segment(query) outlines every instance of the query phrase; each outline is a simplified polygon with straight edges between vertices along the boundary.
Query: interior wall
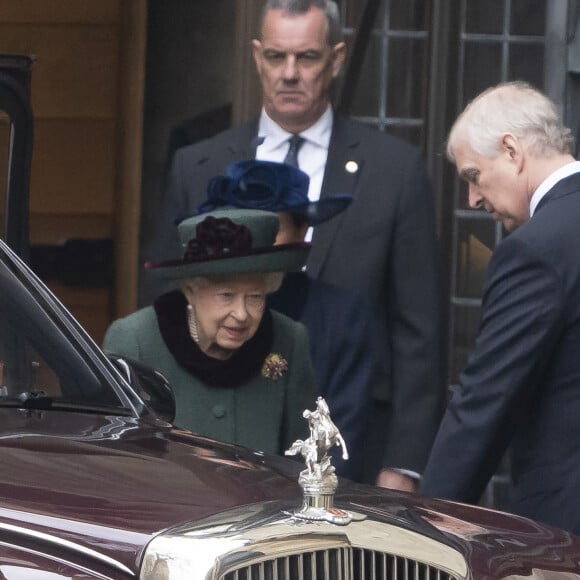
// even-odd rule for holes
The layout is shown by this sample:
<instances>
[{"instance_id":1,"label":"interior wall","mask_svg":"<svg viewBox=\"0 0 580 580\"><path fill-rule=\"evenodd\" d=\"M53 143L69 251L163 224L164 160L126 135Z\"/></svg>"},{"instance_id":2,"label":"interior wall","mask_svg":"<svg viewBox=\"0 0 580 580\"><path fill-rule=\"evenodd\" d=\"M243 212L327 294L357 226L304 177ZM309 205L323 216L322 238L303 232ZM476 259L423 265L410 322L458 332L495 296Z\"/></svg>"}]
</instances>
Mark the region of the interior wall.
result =
<instances>
[{"instance_id":1,"label":"interior wall","mask_svg":"<svg viewBox=\"0 0 580 580\"><path fill-rule=\"evenodd\" d=\"M101 340L114 312L113 250L122 251L115 239L115 225L119 212L119 199L128 197L135 182L126 178L126 168L132 164L130 155L120 155L120 132L127 151L140 150L140 134L128 126L124 111L134 111L134 126L138 125L142 117L140 106L140 86L125 74L125 67L133 71L143 66L138 60L146 20L140 17L146 0L132 0L130 12L124 0L1 0L0 5L0 52L36 55L32 70L31 92L35 135L30 188L30 212L31 264L97 341ZM132 82L131 91L125 90L125 82Z\"/></svg>"},{"instance_id":2,"label":"interior wall","mask_svg":"<svg viewBox=\"0 0 580 580\"><path fill-rule=\"evenodd\" d=\"M235 35L235 6L233 0L213 0L209 2L186 0L151 0L149 4L145 96L143 156L141 239L142 257L146 254L146 247L157 218L160 198L163 190L163 180L168 160L168 150L172 131L182 123L196 119L207 112L232 103L233 70Z\"/></svg>"}]
</instances>

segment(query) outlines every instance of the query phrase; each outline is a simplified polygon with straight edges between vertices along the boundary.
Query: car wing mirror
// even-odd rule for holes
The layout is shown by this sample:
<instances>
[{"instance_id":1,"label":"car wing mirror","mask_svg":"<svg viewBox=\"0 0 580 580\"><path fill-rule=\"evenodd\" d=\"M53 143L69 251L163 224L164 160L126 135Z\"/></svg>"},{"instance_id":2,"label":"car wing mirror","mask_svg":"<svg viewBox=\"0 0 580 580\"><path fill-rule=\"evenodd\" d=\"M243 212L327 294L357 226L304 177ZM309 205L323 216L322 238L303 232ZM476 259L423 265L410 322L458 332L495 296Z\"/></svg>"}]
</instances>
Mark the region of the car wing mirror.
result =
<instances>
[{"instance_id":1,"label":"car wing mirror","mask_svg":"<svg viewBox=\"0 0 580 580\"><path fill-rule=\"evenodd\" d=\"M170 423L174 422L176 410L176 404L174 394L168 381L163 374L139 361L125 357L121 357L109 354L108 357L120 371L129 383L151 410L161 418Z\"/></svg>"}]
</instances>

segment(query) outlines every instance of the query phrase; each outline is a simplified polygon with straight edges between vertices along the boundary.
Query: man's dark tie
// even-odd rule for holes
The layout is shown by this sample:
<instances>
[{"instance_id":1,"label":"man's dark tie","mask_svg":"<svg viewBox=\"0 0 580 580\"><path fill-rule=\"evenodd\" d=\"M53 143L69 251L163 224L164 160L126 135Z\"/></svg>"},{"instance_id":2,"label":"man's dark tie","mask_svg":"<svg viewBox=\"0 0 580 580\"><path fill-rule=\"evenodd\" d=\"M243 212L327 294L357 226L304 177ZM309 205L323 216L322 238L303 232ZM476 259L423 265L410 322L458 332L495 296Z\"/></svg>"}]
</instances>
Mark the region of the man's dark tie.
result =
<instances>
[{"instance_id":1,"label":"man's dark tie","mask_svg":"<svg viewBox=\"0 0 580 580\"><path fill-rule=\"evenodd\" d=\"M283 162L297 168L299 167L297 155L300 148L306 139L297 134L293 134L288 140L289 144L289 148L286 156Z\"/></svg>"}]
</instances>

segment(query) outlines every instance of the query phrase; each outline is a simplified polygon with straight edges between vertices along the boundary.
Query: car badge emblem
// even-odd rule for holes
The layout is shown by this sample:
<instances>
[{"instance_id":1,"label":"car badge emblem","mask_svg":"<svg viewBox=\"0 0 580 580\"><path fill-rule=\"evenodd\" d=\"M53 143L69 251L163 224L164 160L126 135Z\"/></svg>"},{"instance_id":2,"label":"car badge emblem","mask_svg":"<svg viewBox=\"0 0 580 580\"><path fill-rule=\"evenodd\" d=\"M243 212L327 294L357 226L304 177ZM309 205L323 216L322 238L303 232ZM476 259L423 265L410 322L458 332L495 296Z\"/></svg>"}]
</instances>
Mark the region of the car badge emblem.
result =
<instances>
[{"instance_id":1,"label":"car badge emblem","mask_svg":"<svg viewBox=\"0 0 580 580\"><path fill-rule=\"evenodd\" d=\"M286 455L302 455L306 464L306 469L300 472L298 481L303 491L303 503L301 509L295 511L293 515L301 519L316 521L322 520L341 525L345 525L351 522L354 515L344 510L334 507L334 495L338 486L338 481L329 451L334 446L342 447L342 459L348 460L348 452L345 442L338 429L331 419L329 408L324 398L318 397L316 401L316 410L312 411L306 409L303 413L303 417L308 420L310 435L306 440L299 439L295 441L289 449L285 451Z\"/></svg>"}]
</instances>

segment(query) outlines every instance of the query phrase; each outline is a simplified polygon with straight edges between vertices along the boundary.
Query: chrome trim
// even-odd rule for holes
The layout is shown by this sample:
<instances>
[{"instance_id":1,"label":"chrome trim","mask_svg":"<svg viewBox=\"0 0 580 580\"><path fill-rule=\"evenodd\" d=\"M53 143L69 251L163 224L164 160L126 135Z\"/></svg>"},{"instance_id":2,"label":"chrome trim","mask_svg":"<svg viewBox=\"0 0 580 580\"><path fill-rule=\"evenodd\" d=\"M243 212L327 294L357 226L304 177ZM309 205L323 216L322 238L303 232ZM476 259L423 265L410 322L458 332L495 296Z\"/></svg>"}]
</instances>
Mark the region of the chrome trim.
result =
<instances>
[{"instance_id":1,"label":"chrome trim","mask_svg":"<svg viewBox=\"0 0 580 580\"><path fill-rule=\"evenodd\" d=\"M122 367L124 373L123 377L129 385L130 383L131 385L131 371L129 366L127 362L122 358L118 358L117 360L118 364Z\"/></svg>"},{"instance_id":2,"label":"chrome trim","mask_svg":"<svg viewBox=\"0 0 580 580\"><path fill-rule=\"evenodd\" d=\"M280 558L276 558L238 568L224 575L222 580L276 580L280 579L317 580L347 580L352 579L363 580L454 580L454 576L441 570L435 566L386 554L370 552L362 548L344 548L314 551Z\"/></svg>"},{"instance_id":3,"label":"chrome trim","mask_svg":"<svg viewBox=\"0 0 580 580\"><path fill-rule=\"evenodd\" d=\"M275 578L280 575L266 564L271 560L282 559L281 579L290 580L290 558L310 558L315 553L333 552L337 558L351 558L352 551L391 555L412 566L430 565L436 579L438 572L441 579L470 580L471 576L465 559L459 551L441 542L412 531L379 520L377 514L357 512L356 516L367 516L364 520L356 519L346 526L339 526L323 521L308 521L294 517L285 503L273 502L233 510L196 523L179 527L158 536L151 541L145 552L140 580L234 580L238 570L240 578ZM247 577L246 572L249 566L255 566L257 575ZM343 575L343 580L352 580L361 577L353 573ZM331 576L312 576L316 580L336 580ZM408 580L400 575L398 580Z\"/></svg>"},{"instance_id":4,"label":"chrome trim","mask_svg":"<svg viewBox=\"0 0 580 580\"><path fill-rule=\"evenodd\" d=\"M99 552L76 543L56 536L10 524L4 523L0 523L0 530L5 530L23 536L57 545L60 547L73 551L112 567L126 574L135 576L134 572L121 563ZM5 537L2 541L6 542L8 541Z\"/></svg>"}]
</instances>

